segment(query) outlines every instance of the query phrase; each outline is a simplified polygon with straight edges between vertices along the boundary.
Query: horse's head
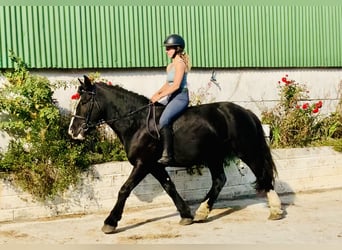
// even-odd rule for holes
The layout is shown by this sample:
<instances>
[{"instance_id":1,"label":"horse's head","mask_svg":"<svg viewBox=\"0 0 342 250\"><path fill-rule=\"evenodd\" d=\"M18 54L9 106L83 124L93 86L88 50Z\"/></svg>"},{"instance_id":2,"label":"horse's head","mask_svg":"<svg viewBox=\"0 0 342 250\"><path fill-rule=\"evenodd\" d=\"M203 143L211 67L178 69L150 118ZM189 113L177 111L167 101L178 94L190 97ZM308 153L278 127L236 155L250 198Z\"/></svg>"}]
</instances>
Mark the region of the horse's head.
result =
<instances>
[{"instance_id":1,"label":"horse's head","mask_svg":"<svg viewBox=\"0 0 342 250\"><path fill-rule=\"evenodd\" d=\"M74 114L72 117L68 132L70 136L74 139L82 140L85 139L85 135L88 130L96 127L100 120L100 108L95 96L96 96L96 86L92 84L90 79L86 76L84 76L84 83L79 78L80 85L77 92L78 103Z\"/></svg>"}]
</instances>

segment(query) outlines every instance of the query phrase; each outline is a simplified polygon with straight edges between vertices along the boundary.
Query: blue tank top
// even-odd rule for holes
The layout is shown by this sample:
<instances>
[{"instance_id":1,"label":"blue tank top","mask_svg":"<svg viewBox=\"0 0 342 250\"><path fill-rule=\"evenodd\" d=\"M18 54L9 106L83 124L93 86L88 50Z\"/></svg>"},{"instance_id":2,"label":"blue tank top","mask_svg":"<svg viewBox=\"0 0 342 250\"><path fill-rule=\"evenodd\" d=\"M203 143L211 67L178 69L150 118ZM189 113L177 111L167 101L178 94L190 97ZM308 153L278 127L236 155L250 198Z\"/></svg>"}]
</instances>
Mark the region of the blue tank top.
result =
<instances>
[{"instance_id":1,"label":"blue tank top","mask_svg":"<svg viewBox=\"0 0 342 250\"><path fill-rule=\"evenodd\" d=\"M169 85L172 85L174 81L175 73L175 68L173 65L172 67L169 71L168 73L167 71L167 81ZM187 72L185 72L182 79L180 86L180 89L184 89L187 88Z\"/></svg>"}]
</instances>

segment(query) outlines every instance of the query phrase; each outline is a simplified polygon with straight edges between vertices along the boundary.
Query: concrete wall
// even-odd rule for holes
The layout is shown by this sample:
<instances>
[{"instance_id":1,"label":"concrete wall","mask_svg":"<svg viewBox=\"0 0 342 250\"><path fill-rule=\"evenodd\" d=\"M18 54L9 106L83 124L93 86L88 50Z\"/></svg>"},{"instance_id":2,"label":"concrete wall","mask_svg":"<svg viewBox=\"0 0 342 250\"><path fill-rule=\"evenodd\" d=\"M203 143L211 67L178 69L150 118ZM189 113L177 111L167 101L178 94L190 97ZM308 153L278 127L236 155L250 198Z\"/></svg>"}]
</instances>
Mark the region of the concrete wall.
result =
<instances>
[{"instance_id":1,"label":"concrete wall","mask_svg":"<svg viewBox=\"0 0 342 250\"><path fill-rule=\"evenodd\" d=\"M302 84L306 84L310 92L310 97L315 100L323 100L324 104L322 112L326 112L335 111L336 106L340 97L342 82L342 69L260 69L256 70L248 69L231 70L223 69L215 69L216 77L219 87L213 85L208 91L208 96L207 101L232 101L252 110L258 115L267 107L273 106L279 98L277 86L280 79L288 73L289 79L293 79ZM163 69L140 71L138 70L112 71L99 71L101 77L110 81L114 84L118 84L128 89L149 97L165 82L165 73ZM204 70L194 69L189 74L188 78L189 88L191 92L198 92L198 88L206 88L212 74L212 70ZM52 82L56 80L63 80L69 82L93 71L61 72L39 71L35 73L47 76ZM56 91L55 96L60 101L60 105L66 109L70 109L70 98L76 88Z\"/></svg>"},{"instance_id":2,"label":"concrete wall","mask_svg":"<svg viewBox=\"0 0 342 250\"><path fill-rule=\"evenodd\" d=\"M260 117L261 112L268 107L273 107L279 99L277 86L280 79L288 73L289 78L306 85L310 91L309 95L314 100L322 100L323 104L322 113L328 113L336 110L336 107L341 96L342 74L342 69L335 69L239 69L235 70L221 69L215 69L217 81L220 87L213 85L208 89L207 96L203 101L205 102L216 101L231 101L250 109ZM130 90L149 97L165 82L165 73L164 69L157 69L143 70L133 69L131 70L98 70L101 77L112 82L114 84L118 84ZM77 78L82 78L84 74L94 73L96 70L54 71L45 70L43 71L32 71L32 73L47 76L51 82L62 81L67 82L69 87L66 89L59 89L55 91L55 97L58 101L62 109L69 110L73 109L74 102L71 101L71 95L75 93L78 83ZM207 70L193 69L188 75L189 88L191 93L199 93L200 89L206 89L213 70ZM0 149L7 145L8 137L0 131ZM0 86L4 81L4 77L0 78Z\"/></svg>"},{"instance_id":3,"label":"concrete wall","mask_svg":"<svg viewBox=\"0 0 342 250\"><path fill-rule=\"evenodd\" d=\"M0 180L0 222L24 219L31 219L62 215L98 212L110 212L117 198L117 194L132 168L128 162L112 162L94 166L82 176L82 180L77 187L73 187L61 197L52 202L41 203L34 201L30 195L15 188L8 182ZM278 193L301 192L337 188L342 188L342 154L335 151L328 147L321 147L317 148L287 149L281 149L272 151L279 175L277 179L275 188ZM211 179L207 169L202 169L202 175L197 174L189 175L184 169L168 168L170 175L182 197L188 201L197 201L203 199L211 184ZM255 178L248 167L242 164L232 164L225 168L228 180L218 199L231 199L256 195L252 184ZM126 208L146 207L166 205L173 206L169 197L153 177L147 176L133 191L126 204Z\"/></svg>"}]
</instances>

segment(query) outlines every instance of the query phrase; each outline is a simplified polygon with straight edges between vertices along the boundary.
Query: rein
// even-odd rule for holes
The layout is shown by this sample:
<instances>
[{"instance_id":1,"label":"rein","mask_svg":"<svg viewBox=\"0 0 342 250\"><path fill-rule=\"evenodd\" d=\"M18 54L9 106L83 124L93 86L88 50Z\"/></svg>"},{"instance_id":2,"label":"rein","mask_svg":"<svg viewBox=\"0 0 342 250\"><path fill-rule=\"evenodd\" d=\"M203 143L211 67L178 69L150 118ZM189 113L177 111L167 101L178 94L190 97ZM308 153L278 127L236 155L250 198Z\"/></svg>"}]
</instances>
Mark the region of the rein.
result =
<instances>
[{"instance_id":1,"label":"rein","mask_svg":"<svg viewBox=\"0 0 342 250\"><path fill-rule=\"evenodd\" d=\"M113 123L120 120L124 119L133 115L136 113L140 112L142 110L147 108L148 107L155 106L151 103L148 104L143 106L142 106L139 108L133 111L129 112L122 116L117 118L115 118L108 120L100 120L98 123L98 125L100 125L104 123Z\"/></svg>"},{"instance_id":2,"label":"rein","mask_svg":"<svg viewBox=\"0 0 342 250\"><path fill-rule=\"evenodd\" d=\"M160 136L158 128L156 121L155 110L155 105L153 103L149 103L152 104L149 109L149 110L146 120L146 124L147 130L150 136L155 139L159 140L160 138ZM151 106L152 108L152 119L153 123L157 136L154 136L150 130L149 123L150 118L151 114Z\"/></svg>"},{"instance_id":3,"label":"rein","mask_svg":"<svg viewBox=\"0 0 342 250\"><path fill-rule=\"evenodd\" d=\"M101 120L96 123L90 123L90 117L92 112L94 108L95 103L99 106L95 98L96 92L94 91L83 91L92 95L91 100L90 107L86 116L85 117L77 115L72 115L72 117L85 120L84 126L82 123L82 128L85 130L96 127L102 125L106 123L113 123L131 116L149 107L149 110L146 119L146 124L147 130L150 136L155 139L159 139L160 137L155 117L155 106L154 104L150 102L149 104L144 105L137 109L133 111L129 112L122 116L117 118L115 118L108 120ZM149 121L151 117L151 112L152 114L153 123L157 136L153 135L151 129L150 131Z\"/></svg>"}]
</instances>

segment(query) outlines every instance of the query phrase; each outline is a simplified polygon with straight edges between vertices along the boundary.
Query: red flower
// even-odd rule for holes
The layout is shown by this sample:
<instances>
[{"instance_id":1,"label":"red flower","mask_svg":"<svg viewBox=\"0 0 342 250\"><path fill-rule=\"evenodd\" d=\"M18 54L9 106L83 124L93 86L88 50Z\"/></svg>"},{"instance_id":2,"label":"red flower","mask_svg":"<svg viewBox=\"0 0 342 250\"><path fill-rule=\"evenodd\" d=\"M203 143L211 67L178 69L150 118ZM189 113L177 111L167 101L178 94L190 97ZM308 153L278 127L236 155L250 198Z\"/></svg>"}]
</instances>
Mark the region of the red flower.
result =
<instances>
[{"instance_id":1,"label":"red flower","mask_svg":"<svg viewBox=\"0 0 342 250\"><path fill-rule=\"evenodd\" d=\"M296 105L296 109L300 109L300 105Z\"/></svg>"},{"instance_id":2,"label":"red flower","mask_svg":"<svg viewBox=\"0 0 342 250\"><path fill-rule=\"evenodd\" d=\"M282 80L282 82L287 83L288 82L286 77L284 77L280 80Z\"/></svg>"},{"instance_id":3,"label":"red flower","mask_svg":"<svg viewBox=\"0 0 342 250\"><path fill-rule=\"evenodd\" d=\"M317 109L321 108L323 104L322 101L320 101L316 103L315 106Z\"/></svg>"},{"instance_id":4,"label":"red flower","mask_svg":"<svg viewBox=\"0 0 342 250\"><path fill-rule=\"evenodd\" d=\"M71 96L72 101L73 100L78 100L80 98L80 94L78 93L77 93Z\"/></svg>"},{"instance_id":5,"label":"red flower","mask_svg":"<svg viewBox=\"0 0 342 250\"><path fill-rule=\"evenodd\" d=\"M107 85L111 85L109 86L113 85L111 81L109 81L108 80Z\"/></svg>"},{"instance_id":6,"label":"red flower","mask_svg":"<svg viewBox=\"0 0 342 250\"><path fill-rule=\"evenodd\" d=\"M287 86L291 84L291 81L286 81L285 85Z\"/></svg>"},{"instance_id":7,"label":"red flower","mask_svg":"<svg viewBox=\"0 0 342 250\"><path fill-rule=\"evenodd\" d=\"M319 112L319 108L316 107L316 108L311 111L314 113L318 113Z\"/></svg>"},{"instance_id":8,"label":"red flower","mask_svg":"<svg viewBox=\"0 0 342 250\"><path fill-rule=\"evenodd\" d=\"M305 105L304 103L302 107L305 111L309 106L309 103L305 103Z\"/></svg>"}]
</instances>

